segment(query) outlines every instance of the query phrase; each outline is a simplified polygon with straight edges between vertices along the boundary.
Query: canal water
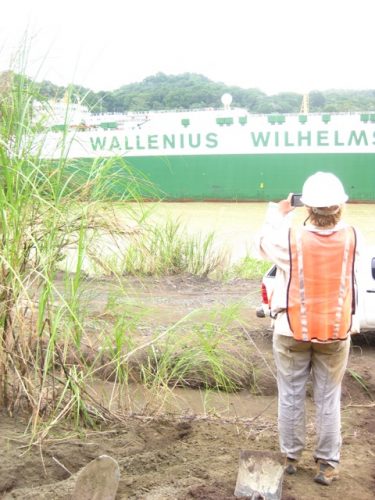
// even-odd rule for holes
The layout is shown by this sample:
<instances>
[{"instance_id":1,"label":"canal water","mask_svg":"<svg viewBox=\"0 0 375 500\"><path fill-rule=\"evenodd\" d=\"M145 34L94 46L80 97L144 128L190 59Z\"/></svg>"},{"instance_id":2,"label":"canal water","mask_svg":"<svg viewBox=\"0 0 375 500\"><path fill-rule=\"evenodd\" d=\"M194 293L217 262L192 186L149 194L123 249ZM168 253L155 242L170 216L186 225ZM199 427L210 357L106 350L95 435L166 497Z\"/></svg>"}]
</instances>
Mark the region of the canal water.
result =
<instances>
[{"instance_id":1,"label":"canal water","mask_svg":"<svg viewBox=\"0 0 375 500\"><path fill-rule=\"evenodd\" d=\"M185 231L190 236L199 235L203 238L209 234L214 232L214 250L227 254L228 263L232 264L241 260L252 252L252 242L256 233L260 228L265 218L268 203L248 203L194 202L176 203L170 202L150 203L143 203L141 208L131 204L117 204L114 208L116 215L124 227L134 224L134 220L130 220L130 212L147 213L148 223L154 223L163 226L167 220L179 223L180 229ZM345 208L344 219L362 232L366 245L375 246L375 204L348 204ZM119 237L114 241L112 236L103 234L91 245L102 257L106 256L110 259L116 259L129 242L129 237ZM74 248L69 248L65 264L69 270L75 270L76 252ZM296 224L303 223L306 216L305 207L295 209L294 218ZM88 258L84 264L84 268L89 274L93 274ZM96 268L94 274L98 273Z\"/></svg>"},{"instance_id":2,"label":"canal water","mask_svg":"<svg viewBox=\"0 0 375 500\"><path fill-rule=\"evenodd\" d=\"M218 245L229 249L233 261L239 260L250 253L254 236L263 223L267 209L269 203L198 203L162 203L155 205L153 211L156 218L161 221L170 216L173 220L179 219L185 225L190 234L206 234L213 230ZM349 204L345 206L344 220L353 225L361 231L367 245L375 246L375 204ZM295 210L294 218L296 223L303 223L307 209L303 207Z\"/></svg>"}]
</instances>

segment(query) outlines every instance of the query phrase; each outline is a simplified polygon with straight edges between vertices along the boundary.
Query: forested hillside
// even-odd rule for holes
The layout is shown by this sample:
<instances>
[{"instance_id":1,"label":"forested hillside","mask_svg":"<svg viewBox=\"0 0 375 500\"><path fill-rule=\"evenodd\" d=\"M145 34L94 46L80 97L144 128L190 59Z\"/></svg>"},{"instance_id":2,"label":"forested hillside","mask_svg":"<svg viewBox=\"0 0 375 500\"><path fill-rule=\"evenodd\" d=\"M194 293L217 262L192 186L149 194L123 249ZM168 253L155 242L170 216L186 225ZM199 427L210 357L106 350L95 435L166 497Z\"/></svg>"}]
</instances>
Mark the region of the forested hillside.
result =
<instances>
[{"instance_id":1,"label":"forested hillside","mask_svg":"<svg viewBox=\"0 0 375 500\"><path fill-rule=\"evenodd\" d=\"M72 97L75 101L80 100L85 102L93 112L116 111L139 111L169 109L185 109L211 107L221 107L221 95L226 92L231 94L233 98L232 107L244 107L251 113L294 113L300 111L302 95L294 92L285 92L270 96L255 88L246 89L212 81L202 75L189 73L177 75L158 74L145 78L142 82L125 85L113 91L104 91L94 92L87 88L76 86L71 87ZM330 112L375 111L375 90L334 90L316 90L310 92L310 112L326 111ZM61 99L66 92L66 88L57 86L47 80L38 84L41 95L47 98Z\"/></svg>"}]
</instances>

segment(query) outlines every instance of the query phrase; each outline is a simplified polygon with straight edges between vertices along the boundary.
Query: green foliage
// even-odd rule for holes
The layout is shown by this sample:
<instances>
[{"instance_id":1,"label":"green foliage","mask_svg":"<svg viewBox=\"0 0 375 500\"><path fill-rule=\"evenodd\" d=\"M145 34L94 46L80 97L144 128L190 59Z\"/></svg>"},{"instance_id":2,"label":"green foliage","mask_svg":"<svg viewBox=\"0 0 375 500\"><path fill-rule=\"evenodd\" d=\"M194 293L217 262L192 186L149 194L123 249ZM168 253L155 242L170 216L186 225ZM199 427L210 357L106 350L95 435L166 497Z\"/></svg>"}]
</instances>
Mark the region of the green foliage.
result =
<instances>
[{"instance_id":1,"label":"green foliage","mask_svg":"<svg viewBox=\"0 0 375 500\"><path fill-rule=\"evenodd\" d=\"M239 305L235 304L224 308L211 310L211 317L206 321L186 326L182 331L172 328L163 339L152 344L149 349L141 367L141 375L143 383L155 389L162 387L184 387L209 389L227 392L233 392L245 387L255 392L257 388L257 374L251 359L253 351L247 340L233 330L239 317Z\"/></svg>"},{"instance_id":2,"label":"green foliage","mask_svg":"<svg viewBox=\"0 0 375 500\"><path fill-rule=\"evenodd\" d=\"M210 232L207 236L197 235L189 236L187 229L178 221L168 220L162 224L144 223L142 229L135 234L131 242L126 245L125 250L115 257L115 262L107 261L107 266L116 274L127 274L139 276L152 275L156 276L177 274L186 272L199 276L206 276L222 266L225 262L226 256L223 251L216 251L214 247L214 234Z\"/></svg>"},{"instance_id":3,"label":"green foliage","mask_svg":"<svg viewBox=\"0 0 375 500\"><path fill-rule=\"evenodd\" d=\"M87 406L88 397L86 385L91 375L82 354L85 331L85 313L82 298L82 268L91 234L97 232L113 233L118 230L114 220L103 217L102 200L107 198L108 191L117 178L111 160L92 163L83 179L78 169L73 169L66 158L70 143L63 133L60 155L52 166L41 159L39 154L46 136L38 132L32 112L35 100L43 105L44 98L35 84L21 72L8 71L0 80L0 342L0 404L3 410L18 411L20 403L32 413L31 430L35 433L41 416L48 414L54 423L63 416L73 416L76 424L83 422L92 424L93 410ZM57 268L69 249L75 251L75 262L71 267L72 274L65 274L65 293L57 285ZM113 355L115 363L123 341L119 333L125 327L122 322L115 325L116 350Z\"/></svg>"},{"instance_id":4,"label":"green foliage","mask_svg":"<svg viewBox=\"0 0 375 500\"><path fill-rule=\"evenodd\" d=\"M364 378L356 371L352 369L348 368L348 372L350 375L359 385L366 393L371 400L373 400L373 394L372 394L370 389Z\"/></svg>"},{"instance_id":5,"label":"green foliage","mask_svg":"<svg viewBox=\"0 0 375 500\"><path fill-rule=\"evenodd\" d=\"M143 81L122 86L111 92L104 91L94 92L87 88L77 85L71 86L71 96L72 102L83 101L94 112L113 112L203 108L212 107L216 108L221 107L221 94L228 92L233 96L233 106L244 108L253 113L299 113L302 100L302 94L290 92L284 92L270 96L255 88L242 88L235 86L228 86L221 82L215 82L200 74L186 73L178 75L167 75L162 72L144 79ZM375 90L311 90L310 95L310 112L330 112L375 111ZM36 84L37 91L46 99L56 98L61 100L67 89L55 85L47 80Z\"/></svg>"},{"instance_id":6,"label":"green foliage","mask_svg":"<svg viewBox=\"0 0 375 500\"><path fill-rule=\"evenodd\" d=\"M247 256L229 268L223 271L222 276L225 280L238 278L243 279L261 279L265 272L270 268L271 264L270 262L261 260L248 256Z\"/></svg>"}]
</instances>

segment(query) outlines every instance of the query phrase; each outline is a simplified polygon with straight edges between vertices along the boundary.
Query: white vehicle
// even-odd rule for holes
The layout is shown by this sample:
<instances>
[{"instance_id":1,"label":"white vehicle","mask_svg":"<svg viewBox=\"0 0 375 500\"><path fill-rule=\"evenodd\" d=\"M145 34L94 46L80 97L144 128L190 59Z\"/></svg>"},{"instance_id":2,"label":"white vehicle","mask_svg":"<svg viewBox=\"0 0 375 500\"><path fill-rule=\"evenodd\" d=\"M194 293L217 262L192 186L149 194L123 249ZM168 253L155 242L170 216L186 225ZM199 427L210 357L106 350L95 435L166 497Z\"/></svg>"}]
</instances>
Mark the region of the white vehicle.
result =
<instances>
[{"instance_id":1,"label":"white vehicle","mask_svg":"<svg viewBox=\"0 0 375 500\"><path fill-rule=\"evenodd\" d=\"M362 263L358 287L358 308L360 320L360 327L361 331L375 331L375 248L371 248L367 252ZM261 287L262 305L256 309L256 315L259 317L270 317L269 298L272 292L277 269L275 265L266 272L262 279Z\"/></svg>"},{"instance_id":2,"label":"white vehicle","mask_svg":"<svg viewBox=\"0 0 375 500\"><path fill-rule=\"evenodd\" d=\"M269 298L273 290L274 283L274 279L276 275L277 269L276 265L273 265L265 274L262 279L261 286L261 297L262 301L260 306L256 310L256 316L262 318L271 316L270 315Z\"/></svg>"},{"instance_id":3,"label":"white vehicle","mask_svg":"<svg viewBox=\"0 0 375 500\"><path fill-rule=\"evenodd\" d=\"M375 247L368 250L364 260L363 269L360 278L358 304L359 302L360 324L361 330L375 330Z\"/></svg>"}]
</instances>

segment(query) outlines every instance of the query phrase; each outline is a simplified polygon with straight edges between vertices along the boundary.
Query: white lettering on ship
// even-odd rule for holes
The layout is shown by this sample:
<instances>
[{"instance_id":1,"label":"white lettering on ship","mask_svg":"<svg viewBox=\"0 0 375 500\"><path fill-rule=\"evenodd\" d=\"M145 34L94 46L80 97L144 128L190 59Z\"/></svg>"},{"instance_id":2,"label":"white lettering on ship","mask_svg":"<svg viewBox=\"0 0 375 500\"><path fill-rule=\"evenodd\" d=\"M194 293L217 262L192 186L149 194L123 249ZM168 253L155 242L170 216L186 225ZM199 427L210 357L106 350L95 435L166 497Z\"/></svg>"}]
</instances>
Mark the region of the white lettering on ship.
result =
<instances>
[{"instance_id":1,"label":"white lettering on ship","mask_svg":"<svg viewBox=\"0 0 375 500\"><path fill-rule=\"evenodd\" d=\"M256 148L279 147L319 147L323 148L329 146L367 146L375 143L368 138L365 130L355 131L352 130L345 133L335 130L322 130L310 131L312 130L302 131L298 130L293 132L289 131L279 132L280 131L254 132L250 132L250 142L252 146Z\"/></svg>"},{"instance_id":2,"label":"white lettering on ship","mask_svg":"<svg viewBox=\"0 0 375 500\"><path fill-rule=\"evenodd\" d=\"M177 148L182 149L190 149L205 148L212 149L218 147L218 138L216 133L210 133L204 134L197 133L195 134L180 134L144 135L126 136L114 135L90 137L90 143L93 151L109 151L118 152L123 151L158 150L165 151L172 150Z\"/></svg>"}]
</instances>

